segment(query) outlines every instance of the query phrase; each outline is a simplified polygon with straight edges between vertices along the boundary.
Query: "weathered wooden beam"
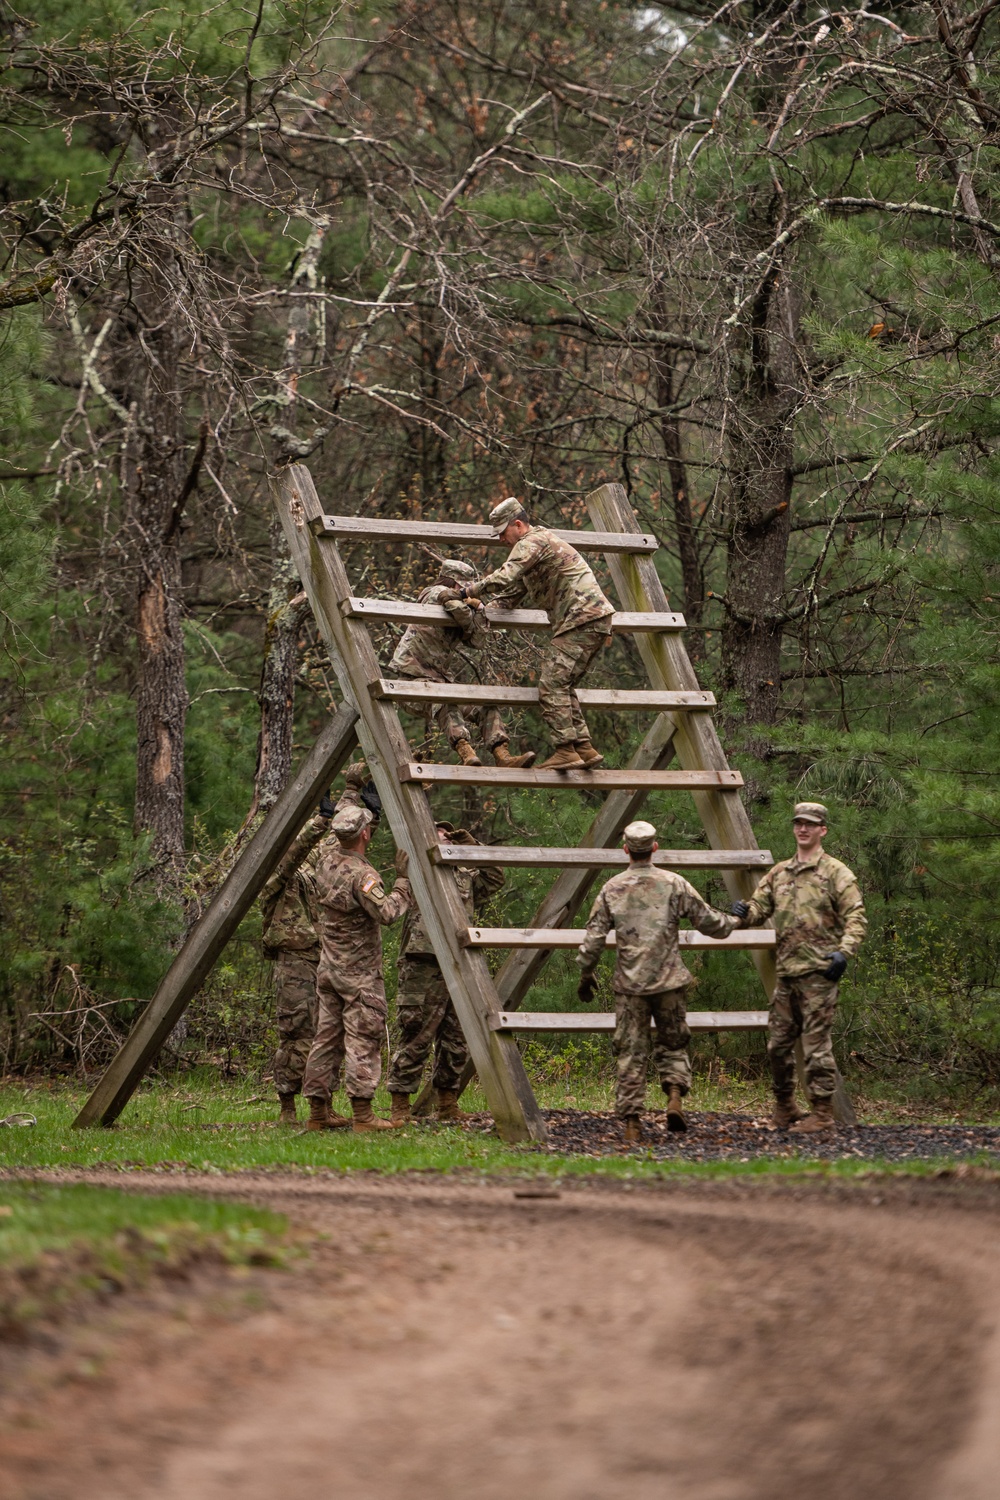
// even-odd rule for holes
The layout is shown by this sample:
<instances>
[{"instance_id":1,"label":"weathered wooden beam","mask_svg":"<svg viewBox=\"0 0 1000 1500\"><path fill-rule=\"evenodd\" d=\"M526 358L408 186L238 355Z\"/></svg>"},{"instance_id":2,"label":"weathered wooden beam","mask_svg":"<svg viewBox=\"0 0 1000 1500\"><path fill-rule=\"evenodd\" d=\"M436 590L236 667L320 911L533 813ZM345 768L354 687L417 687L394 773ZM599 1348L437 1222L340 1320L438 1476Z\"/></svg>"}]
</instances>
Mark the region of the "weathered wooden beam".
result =
<instances>
[{"instance_id":1,"label":"weathered wooden beam","mask_svg":"<svg viewBox=\"0 0 1000 1500\"><path fill-rule=\"evenodd\" d=\"M520 868L622 868L628 865L628 855L624 849L524 847L488 845L439 844L430 851L432 859L451 866L496 866ZM716 870L749 868L765 872L774 862L768 850L747 850L659 849L652 857L652 864L667 869L705 869Z\"/></svg>"},{"instance_id":2,"label":"weathered wooden beam","mask_svg":"<svg viewBox=\"0 0 1000 1500\"><path fill-rule=\"evenodd\" d=\"M584 928L559 929L555 928L495 928L469 927L468 932L468 946L476 948L520 948L524 947L574 950L579 948L585 935ZM678 945L683 948L721 950L772 950L775 943L775 932L771 929L748 929L739 930L724 938L712 938L693 930L684 929L678 933ZM605 948L612 949L617 945L613 929L606 937Z\"/></svg>"},{"instance_id":3,"label":"weathered wooden beam","mask_svg":"<svg viewBox=\"0 0 1000 1500\"><path fill-rule=\"evenodd\" d=\"M564 1032L612 1033L615 1029L616 1016L610 1012L571 1013L503 1011L491 1018L491 1026L498 1031L523 1032L549 1034ZM686 1020L692 1032L742 1031L767 1030L768 1011L715 1012L705 1011L687 1011Z\"/></svg>"},{"instance_id":4,"label":"weathered wooden beam","mask_svg":"<svg viewBox=\"0 0 1000 1500\"><path fill-rule=\"evenodd\" d=\"M636 636L636 644L653 687L677 691L695 690L700 686L680 634L659 633ZM606 559L621 605L627 610L667 611L670 605L652 558L608 553ZM708 790L694 793L694 800L711 845L716 848L753 848L757 842L748 816L740 799ZM711 715L678 715L674 744L679 764L686 768L728 768L728 763ZM626 533L640 531L623 486L608 483L587 496L588 509L595 527ZM723 877L733 899L749 899L756 883L756 875L748 870L730 870ZM773 954L761 951L753 958L764 989L770 998L776 979ZM833 1104L839 1120L849 1125L856 1122L854 1110L840 1080Z\"/></svg>"},{"instance_id":5,"label":"weathered wooden beam","mask_svg":"<svg viewBox=\"0 0 1000 1500\"><path fill-rule=\"evenodd\" d=\"M617 789L671 790L726 789L735 793L743 784L742 773L730 770L641 771L627 767L561 771L538 768L517 768L404 762L397 768L400 782L410 782L493 786L542 787L576 791L587 789L602 791Z\"/></svg>"},{"instance_id":6,"label":"weathered wooden beam","mask_svg":"<svg viewBox=\"0 0 1000 1500\"><path fill-rule=\"evenodd\" d=\"M527 1078L515 1040L490 1031L487 1017L501 1008L483 954L464 945L467 919L452 872L430 861L427 851L436 841L430 807L419 781L400 782L396 771L411 755L394 706L371 699L368 685L382 674L364 621L344 615L339 604L351 594L347 574L335 543L315 534L312 524L324 514L308 469L295 464L282 472L273 485L274 501L294 560L346 700L359 710L357 733L395 840L409 855L409 878L417 902L499 1132L506 1140L545 1139L545 1123Z\"/></svg>"},{"instance_id":7,"label":"weathered wooden beam","mask_svg":"<svg viewBox=\"0 0 1000 1500\"><path fill-rule=\"evenodd\" d=\"M352 597L342 600L341 611L349 618L403 624L454 624L444 607L401 600ZM613 633L626 634L684 630L684 616L670 611L654 614L637 611L619 611L612 614L611 625ZM483 608L490 626L526 630L549 630L549 617L545 611L532 609L504 609L487 605Z\"/></svg>"},{"instance_id":8,"label":"weathered wooden beam","mask_svg":"<svg viewBox=\"0 0 1000 1500\"><path fill-rule=\"evenodd\" d=\"M411 521L323 514L311 521L312 529L320 536L361 541L393 540L399 542L435 542L453 545L465 544L480 547L506 547L488 525ZM555 534L569 542L578 550L606 553L622 551L649 555L656 551L659 544L655 536L648 534L626 535L575 530L557 530Z\"/></svg>"},{"instance_id":9,"label":"weathered wooden beam","mask_svg":"<svg viewBox=\"0 0 1000 1500\"><path fill-rule=\"evenodd\" d=\"M413 679L380 679L369 686L372 697L397 702L417 702L455 703L464 705L497 703L531 705L538 703L538 688L492 684L443 683ZM592 689L578 688L575 693L582 707L630 711L706 711L717 705L711 692L685 692L681 693L639 689Z\"/></svg>"},{"instance_id":10,"label":"weathered wooden beam","mask_svg":"<svg viewBox=\"0 0 1000 1500\"><path fill-rule=\"evenodd\" d=\"M139 1019L73 1123L77 1129L97 1124L110 1125L119 1115L185 1009L201 987L228 942L325 791L355 748L357 712L344 704L321 732L296 774L290 780L184 942Z\"/></svg>"}]
</instances>

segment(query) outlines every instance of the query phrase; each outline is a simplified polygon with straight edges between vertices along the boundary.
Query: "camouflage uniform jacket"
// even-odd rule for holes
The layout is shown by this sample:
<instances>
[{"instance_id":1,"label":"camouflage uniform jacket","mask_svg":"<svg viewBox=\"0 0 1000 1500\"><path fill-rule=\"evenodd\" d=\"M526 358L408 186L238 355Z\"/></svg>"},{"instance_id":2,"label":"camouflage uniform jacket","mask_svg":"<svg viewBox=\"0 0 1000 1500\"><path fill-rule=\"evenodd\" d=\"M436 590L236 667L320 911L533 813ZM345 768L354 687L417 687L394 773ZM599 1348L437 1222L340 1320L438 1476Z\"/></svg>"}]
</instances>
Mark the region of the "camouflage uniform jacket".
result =
<instances>
[{"instance_id":1,"label":"camouflage uniform jacket","mask_svg":"<svg viewBox=\"0 0 1000 1500\"><path fill-rule=\"evenodd\" d=\"M468 594L478 596L490 593L504 593L517 598L527 597L533 606L547 611L553 635L558 635L611 615L615 608L601 590L591 568L574 548L545 527L532 527L513 547L504 566L467 587Z\"/></svg>"},{"instance_id":2,"label":"camouflage uniform jacket","mask_svg":"<svg viewBox=\"0 0 1000 1500\"><path fill-rule=\"evenodd\" d=\"M737 920L707 905L693 886L679 875L651 865L632 866L608 880L595 901L577 960L585 974L593 973L604 949L604 941L609 929L615 929L617 955L612 987L616 993L645 994L686 987L694 981L681 959L678 940L679 919L686 918L701 932L714 937L725 937L737 927Z\"/></svg>"},{"instance_id":3,"label":"camouflage uniform jacket","mask_svg":"<svg viewBox=\"0 0 1000 1500\"><path fill-rule=\"evenodd\" d=\"M317 874L320 913L319 928L321 944L321 978L325 975L337 993L346 999L382 983L383 960L380 927L394 922L408 910L412 899L408 880L398 877L392 895L386 895L380 874L360 852L346 852L338 845L323 854Z\"/></svg>"},{"instance_id":4,"label":"camouflage uniform jacket","mask_svg":"<svg viewBox=\"0 0 1000 1500\"><path fill-rule=\"evenodd\" d=\"M452 585L436 584L424 589L417 598L420 604L442 604L455 623L436 625L414 625L406 629L389 664L388 672L400 675L435 680L451 680L454 671L453 658L458 647L464 644L476 650L481 641L481 634L489 629L487 623L479 619L479 612L458 599L441 600L440 593L452 590Z\"/></svg>"},{"instance_id":5,"label":"camouflage uniform jacket","mask_svg":"<svg viewBox=\"0 0 1000 1500\"><path fill-rule=\"evenodd\" d=\"M459 866L454 868L459 894L471 926L474 920L476 907L498 891L504 884L504 873L495 867L465 867ZM434 950L418 907L412 904L405 921L399 951L404 956L423 955L433 955Z\"/></svg>"},{"instance_id":6,"label":"camouflage uniform jacket","mask_svg":"<svg viewBox=\"0 0 1000 1500\"><path fill-rule=\"evenodd\" d=\"M792 978L824 969L826 956L837 950L849 957L856 953L867 931L867 921L856 877L847 866L823 851L809 862L795 857L777 864L761 880L749 904L750 911L741 925L753 927L772 920L777 935L776 952L777 974Z\"/></svg>"},{"instance_id":7,"label":"camouflage uniform jacket","mask_svg":"<svg viewBox=\"0 0 1000 1500\"><path fill-rule=\"evenodd\" d=\"M262 946L266 956L274 957L280 952L294 952L314 961L320 958L320 946L316 925L318 915L316 873L321 851L318 846L330 828L328 820L317 815L306 824L266 883L259 899L263 920Z\"/></svg>"}]
</instances>

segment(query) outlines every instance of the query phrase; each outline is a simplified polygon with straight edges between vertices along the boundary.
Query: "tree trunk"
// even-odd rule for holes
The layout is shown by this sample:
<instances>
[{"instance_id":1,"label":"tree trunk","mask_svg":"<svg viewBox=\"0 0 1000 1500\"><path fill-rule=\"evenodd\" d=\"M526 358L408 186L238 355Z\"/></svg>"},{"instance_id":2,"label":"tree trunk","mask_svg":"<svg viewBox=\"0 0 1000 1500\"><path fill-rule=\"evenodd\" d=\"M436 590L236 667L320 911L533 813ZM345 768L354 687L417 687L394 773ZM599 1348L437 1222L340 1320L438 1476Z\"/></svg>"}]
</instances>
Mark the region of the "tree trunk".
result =
<instances>
[{"instance_id":1,"label":"tree trunk","mask_svg":"<svg viewBox=\"0 0 1000 1500\"><path fill-rule=\"evenodd\" d=\"M738 349L730 385L729 444L730 483L725 624L722 651L722 687L736 693L744 704L746 720L773 724L779 709L786 563L789 537L795 414L800 399L795 383L795 348L799 341L798 301L782 270L770 276L750 310Z\"/></svg>"},{"instance_id":2,"label":"tree trunk","mask_svg":"<svg viewBox=\"0 0 1000 1500\"><path fill-rule=\"evenodd\" d=\"M152 835L151 853L167 884L175 876L184 856L184 738L188 700L181 615L181 521L186 500L194 486L206 436L204 431L192 466L185 457L184 400L181 377L182 327L174 307L173 264L159 265L156 273L133 282L133 304L137 327L129 374L131 426L125 446L123 471L128 552L136 574L136 758L135 831Z\"/></svg>"},{"instance_id":3,"label":"tree trunk","mask_svg":"<svg viewBox=\"0 0 1000 1500\"><path fill-rule=\"evenodd\" d=\"M684 593L684 611L687 627L685 638L690 658L696 663L704 659L705 643L702 625L705 601L704 571L692 513L686 467L684 463L680 425L676 417L664 415L660 421L660 431L671 488L675 531ZM669 356L654 359L658 407L667 412L676 401L676 366Z\"/></svg>"}]
</instances>

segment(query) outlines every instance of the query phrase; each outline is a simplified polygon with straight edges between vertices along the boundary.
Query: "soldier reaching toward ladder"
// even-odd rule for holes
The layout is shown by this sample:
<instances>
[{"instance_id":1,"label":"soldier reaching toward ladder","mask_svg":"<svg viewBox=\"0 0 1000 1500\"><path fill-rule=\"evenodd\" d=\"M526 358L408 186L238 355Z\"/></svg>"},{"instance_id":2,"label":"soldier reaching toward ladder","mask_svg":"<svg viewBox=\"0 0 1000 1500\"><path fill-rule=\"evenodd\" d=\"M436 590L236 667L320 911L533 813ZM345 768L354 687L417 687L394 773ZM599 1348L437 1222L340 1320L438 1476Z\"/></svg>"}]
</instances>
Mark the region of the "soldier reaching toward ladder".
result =
<instances>
[{"instance_id":1,"label":"soldier reaching toward ladder","mask_svg":"<svg viewBox=\"0 0 1000 1500\"><path fill-rule=\"evenodd\" d=\"M479 650L488 626L483 616L456 596L456 585L473 583L478 575L472 565L458 559L443 559L436 582L419 593L419 604L442 604L451 619L447 625L412 625L406 629L387 668L396 677L450 683L462 680L460 649ZM478 766L482 763L472 746L466 719L478 725L482 744L490 751L497 766L520 768L532 765L537 753L532 750L518 756L509 755L510 736L495 704L464 710L453 704L441 704L436 713L435 720L464 765Z\"/></svg>"},{"instance_id":2,"label":"soldier reaching toward ladder","mask_svg":"<svg viewBox=\"0 0 1000 1500\"><path fill-rule=\"evenodd\" d=\"M603 593L589 565L573 547L550 530L532 524L519 500L511 496L491 511L489 520L495 534L512 549L503 567L454 590L447 597L463 601L501 592L509 598L528 596L533 605L548 612L553 636L542 660L538 685L540 714L551 734L554 750L542 769L591 769L601 764L604 758L594 747L574 690L601 649L610 643L613 606Z\"/></svg>"},{"instance_id":3,"label":"soldier reaching toward ladder","mask_svg":"<svg viewBox=\"0 0 1000 1500\"><path fill-rule=\"evenodd\" d=\"M625 1121L626 1142L642 1141L641 1116L644 1106L650 1047L664 1092L668 1095L667 1124L671 1132L688 1129L681 1101L690 1089L691 1069L688 1047L690 1033L686 1020L686 996L693 979L679 955L678 929L681 918L689 920L699 931L713 937L725 937L737 927L737 919L711 908L684 877L651 864L658 845L654 826L638 820L625 827L623 843L629 858L629 869L608 880L594 904L577 960L582 972L578 993L581 1001L590 1003L596 990L595 971L612 927L616 935L616 961L613 979L616 1019L613 1047L617 1064L616 1114ZM655 1041L651 1042L651 1019L655 1026Z\"/></svg>"},{"instance_id":4,"label":"soldier reaching toward ladder","mask_svg":"<svg viewBox=\"0 0 1000 1500\"><path fill-rule=\"evenodd\" d=\"M837 1079L831 1036L840 979L865 936L867 921L858 884L851 869L822 850L828 815L823 804L805 802L795 805L792 825L797 847L796 857L776 864L760 882L750 902L737 901L732 907L741 927L759 926L771 920L775 928L777 981L770 1007L768 1049L775 1098L774 1123L780 1128L791 1127L801 1134L835 1129L832 1101ZM813 1111L805 1118L794 1103L794 1044L802 1037L807 1088Z\"/></svg>"}]
</instances>

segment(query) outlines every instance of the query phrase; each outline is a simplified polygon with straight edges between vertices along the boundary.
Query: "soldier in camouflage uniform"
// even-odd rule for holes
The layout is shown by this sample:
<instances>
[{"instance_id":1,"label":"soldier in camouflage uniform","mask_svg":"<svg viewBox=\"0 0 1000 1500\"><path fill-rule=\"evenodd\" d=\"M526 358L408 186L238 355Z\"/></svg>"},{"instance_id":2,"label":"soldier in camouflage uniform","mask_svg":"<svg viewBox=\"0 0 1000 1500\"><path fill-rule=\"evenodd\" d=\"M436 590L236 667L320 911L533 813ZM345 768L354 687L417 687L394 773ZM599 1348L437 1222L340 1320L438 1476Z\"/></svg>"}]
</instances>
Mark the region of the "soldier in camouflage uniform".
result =
<instances>
[{"instance_id":1,"label":"soldier in camouflage uniform","mask_svg":"<svg viewBox=\"0 0 1000 1500\"><path fill-rule=\"evenodd\" d=\"M365 858L375 822L367 806L339 808L330 825L338 846L323 854L317 873L321 957L318 978L319 1014L317 1031L308 1058L302 1090L310 1102L309 1130L330 1129L329 1106L333 1084L343 1060L355 1131L391 1128L388 1122L374 1118L372 1103L381 1072L381 1049L387 1014L380 926L391 924L408 910L411 900L405 852L396 854L397 883L392 895L386 895L379 872Z\"/></svg>"},{"instance_id":2,"label":"soldier in camouflage uniform","mask_svg":"<svg viewBox=\"0 0 1000 1500\"><path fill-rule=\"evenodd\" d=\"M422 590L418 597L419 604L442 605L452 619L445 625L412 625L404 633L386 670L395 677L450 683L462 680L461 648L478 651L489 628L483 614L454 596L455 585L474 582L477 572L469 563L456 559L445 559L441 564L436 582ZM476 766L483 764L473 749L468 723L476 723L482 744L492 753L496 765L525 768L535 762L534 750L515 757L509 754L510 736L496 705L483 705L464 709L452 704L441 704L435 714L436 722L464 764Z\"/></svg>"},{"instance_id":3,"label":"soldier in camouflage uniform","mask_svg":"<svg viewBox=\"0 0 1000 1500\"><path fill-rule=\"evenodd\" d=\"M803 1134L835 1129L832 1101L837 1079L831 1036L840 979L867 932L867 921L857 880L848 867L823 851L822 840L827 831L827 809L819 803L797 803L792 824L798 851L794 858L778 863L760 882L750 902L736 901L731 909L744 927L772 922L776 933L777 982L770 1006L768 1051L775 1099L774 1124ZM807 1088L813 1111L804 1119L794 1100L794 1046L802 1038Z\"/></svg>"},{"instance_id":4,"label":"soldier in camouflage uniform","mask_svg":"<svg viewBox=\"0 0 1000 1500\"><path fill-rule=\"evenodd\" d=\"M494 532L512 549L504 566L477 581L458 588L452 597L466 600L503 592L506 601L526 596L534 606L548 612L553 637L541 663L538 687L540 713L550 732L555 750L542 767L563 770L597 767L604 759L593 746L575 689L596 656L611 641L611 618L615 609L601 590L590 567L574 548L545 527L532 525L518 499L510 497L494 508L489 517Z\"/></svg>"},{"instance_id":5,"label":"soldier in camouflage uniform","mask_svg":"<svg viewBox=\"0 0 1000 1500\"><path fill-rule=\"evenodd\" d=\"M609 879L595 902L577 960L582 971L578 995L585 1004L593 999L596 988L595 970L603 952L607 933L613 928L616 935L616 962L613 979L616 1019L613 1047L617 1062L616 1114L625 1121L625 1141L640 1142L651 1039L650 1020L655 1024L654 1062L668 1100L667 1123L671 1132L688 1129L681 1101L690 1089L689 1029L686 1022L686 997L693 978L681 960L678 939L679 921L686 917L701 933L724 938L738 925L736 919L707 905L693 886L682 877L652 864L652 856L658 847L654 826L639 820L625 828L623 844L629 856L629 869Z\"/></svg>"},{"instance_id":6,"label":"soldier in camouflage uniform","mask_svg":"<svg viewBox=\"0 0 1000 1500\"><path fill-rule=\"evenodd\" d=\"M316 869L320 856L319 842L328 834L335 807L328 797L324 797L319 812L301 831L265 885L259 899L263 918L262 948L266 957L272 960L277 1001L276 1015L279 1043L274 1062L274 1077L280 1105L280 1121L291 1126L297 1123L295 1099L301 1088L305 1065L317 1025L317 977L321 945L316 931L317 907ZM340 799L340 805L357 804L367 775L364 761L348 767L345 776L347 790ZM338 1115L344 1126L350 1123Z\"/></svg>"},{"instance_id":7,"label":"soldier in camouflage uniform","mask_svg":"<svg viewBox=\"0 0 1000 1500\"><path fill-rule=\"evenodd\" d=\"M469 1057L468 1047L419 910L412 905L405 920L399 953L396 1010L400 1041L390 1062L388 1085L392 1100L392 1123L402 1126L410 1121L410 1095L417 1091L432 1044L434 1049L433 1085L438 1095L437 1120L456 1124L467 1118L458 1108L461 1078ZM504 873L496 867L458 867L454 870L457 886L471 926L477 905L497 893L504 883ZM436 825L441 843L477 844L470 832L443 822Z\"/></svg>"}]
</instances>

